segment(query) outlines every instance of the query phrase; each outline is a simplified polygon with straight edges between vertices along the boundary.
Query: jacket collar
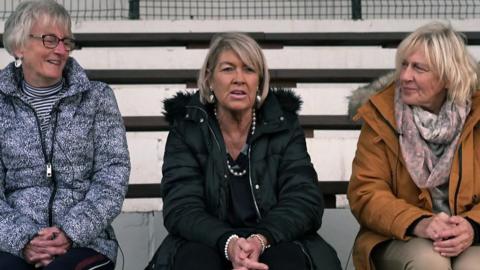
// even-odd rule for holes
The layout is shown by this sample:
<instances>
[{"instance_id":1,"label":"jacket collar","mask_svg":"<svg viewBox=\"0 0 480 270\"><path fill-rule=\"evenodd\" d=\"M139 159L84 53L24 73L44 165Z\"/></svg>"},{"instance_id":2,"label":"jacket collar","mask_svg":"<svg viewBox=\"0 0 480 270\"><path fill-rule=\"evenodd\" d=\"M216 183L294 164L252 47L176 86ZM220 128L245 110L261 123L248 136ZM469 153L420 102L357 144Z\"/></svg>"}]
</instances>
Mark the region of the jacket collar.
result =
<instances>
[{"instance_id":1,"label":"jacket collar","mask_svg":"<svg viewBox=\"0 0 480 270\"><path fill-rule=\"evenodd\" d=\"M78 64L76 60L70 57L67 61L63 73L68 90L65 92L63 96L71 96L81 92L87 91L90 87L90 82L85 72L82 67ZM20 93L21 83L23 80L23 74L20 68L16 68L13 62L5 67L0 73L0 92L6 95L21 97L21 91Z\"/></svg>"},{"instance_id":2,"label":"jacket collar","mask_svg":"<svg viewBox=\"0 0 480 270\"><path fill-rule=\"evenodd\" d=\"M301 99L290 90L280 89L271 89L260 109L257 112L257 125L255 137L259 134L274 132L288 127L287 120L290 114L297 115L302 103ZM184 119L199 122L211 120L213 117L213 105L209 104L205 105L200 102L198 90L196 93L178 92L174 97L164 100L164 114L167 121L173 126L176 121Z\"/></svg>"},{"instance_id":3,"label":"jacket collar","mask_svg":"<svg viewBox=\"0 0 480 270\"><path fill-rule=\"evenodd\" d=\"M355 118L356 119L362 118L366 122L379 134L385 134L384 126L380 122L385 122L393 131L395 135L398 135L398 131L395 120L394 103L395 83L391 83L388 87L369 98L369 102L360 108ZM472 95L472 103L471 110L462 129L462 134L460 138L460 142L469 134L480 121L480 89ZM379 116L385 121L378 121Z\"/></svg>"}]
</instances>

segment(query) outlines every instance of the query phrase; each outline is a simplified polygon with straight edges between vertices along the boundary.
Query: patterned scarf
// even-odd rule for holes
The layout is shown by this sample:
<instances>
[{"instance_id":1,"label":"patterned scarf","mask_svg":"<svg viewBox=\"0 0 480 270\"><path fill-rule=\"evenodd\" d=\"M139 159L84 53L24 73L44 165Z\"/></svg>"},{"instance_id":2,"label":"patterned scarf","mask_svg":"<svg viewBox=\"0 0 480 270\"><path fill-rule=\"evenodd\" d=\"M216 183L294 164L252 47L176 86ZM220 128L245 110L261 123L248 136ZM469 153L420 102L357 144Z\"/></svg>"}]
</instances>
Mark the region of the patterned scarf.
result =
<instances>
[{"instance_id":1,"label":"patterned scarf","mask_svg":"<svg viewBox=\"0 0 480 270\"><path fill-rule=\"evenodd\" d=\"M411 106L403 103L400 93L401 89L397 86L395 93L395 111L396 123L399 130L399 140L403 158L404 158L408 172L417 186L421 188L433 188L448 182L454 154L466 117L470 110L470 102L463 106L455 104L452 100L448 99L444 102L438 115L429 112L418 106Z\"/></svg>"}]
</instances>

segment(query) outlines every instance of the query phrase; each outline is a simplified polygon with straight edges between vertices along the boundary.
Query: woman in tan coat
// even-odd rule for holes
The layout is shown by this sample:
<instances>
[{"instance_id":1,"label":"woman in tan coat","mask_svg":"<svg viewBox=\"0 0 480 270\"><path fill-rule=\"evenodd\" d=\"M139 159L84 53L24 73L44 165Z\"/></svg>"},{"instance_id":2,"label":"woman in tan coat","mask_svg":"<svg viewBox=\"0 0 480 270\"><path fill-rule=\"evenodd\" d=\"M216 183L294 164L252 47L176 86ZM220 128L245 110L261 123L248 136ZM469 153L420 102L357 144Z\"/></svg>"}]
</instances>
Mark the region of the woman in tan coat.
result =
<instances>
[{"instance_id":1,"label":"woman in tan coat","mask_svg":"<svg viewBox=\"0 0 480 270\"><path fill-rule=\"evenodd\" d=\"M351 208L361 227L355 242L353 256L356 269L473 269L480 264L480 249L477 245L480 241L480 139L480 93L476 90L478 86L478 67L466 48L462 37L448 26L440 23L430 23L418 29L407 37L398 47L396 58L396 71L393 82L371 97L358 111L356 118L364 121L356 151L348 193Z\"/></svg>"}]
</instances>

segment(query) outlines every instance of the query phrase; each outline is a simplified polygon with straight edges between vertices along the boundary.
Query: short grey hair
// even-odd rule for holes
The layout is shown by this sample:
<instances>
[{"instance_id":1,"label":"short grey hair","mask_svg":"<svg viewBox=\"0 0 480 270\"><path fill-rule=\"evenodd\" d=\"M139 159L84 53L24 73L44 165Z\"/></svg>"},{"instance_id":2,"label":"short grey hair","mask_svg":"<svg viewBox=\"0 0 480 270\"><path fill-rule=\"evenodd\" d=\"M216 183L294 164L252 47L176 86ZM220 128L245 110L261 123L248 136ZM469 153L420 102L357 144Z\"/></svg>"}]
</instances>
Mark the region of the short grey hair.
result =
<instances>
[{"instance_id":1,"label":"short grey hair","mask_svg":"<svg viewBox=\"0 0 480 270\"><path fill-rule=\"evenodd\" d=\"M226 33L221 33L214 36L211 41L209 50L200 71L197 83L200 93L200 101L204 104L208 103L208 97L210 94L211 81L214 69L218 63L219 57L222 52L231 50L236 53L243 62L248 65L253 67L258 74L259 78L259 83L258 90L262 100L255 105L259 108L267 96L269 89L269 82L270 78L266 60L261 48L255 40L246 34L233 32L228 32Z\"/></svg>"},{"instance_id":2,"label":"short grey hair","mask_svg":"<svg viewBox=\"0 0 480 270\"><path fill-rule=\"evenodd\" d=\"M12 14L8 18L4 25L3 43L5 48L9 54L15 57L15 50L23 47L29 37L32 26L39 21L44 20L55 25L64 26L70 36L72 36L71 25L71 18L67 10L63 6L52 0L38 0L36 1L24 1L20 3Z\"/></svg>"}]
</instances>

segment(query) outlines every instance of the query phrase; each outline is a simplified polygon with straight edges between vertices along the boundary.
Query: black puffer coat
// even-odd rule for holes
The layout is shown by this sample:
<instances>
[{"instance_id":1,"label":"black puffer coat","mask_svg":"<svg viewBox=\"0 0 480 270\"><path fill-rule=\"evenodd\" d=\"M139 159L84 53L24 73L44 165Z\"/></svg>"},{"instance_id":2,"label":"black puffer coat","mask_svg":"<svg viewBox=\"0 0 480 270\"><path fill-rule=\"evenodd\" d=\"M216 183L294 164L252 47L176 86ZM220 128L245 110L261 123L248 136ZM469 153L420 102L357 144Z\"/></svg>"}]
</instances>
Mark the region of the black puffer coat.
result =
<instances>
[{"instance_id":1,"label":"black puffer coat","mask_svg":"<svg viewBox=\"0 0 480 270\"><path fill-rule=\"evenodd\" d=\"M248 151L250 169L249 173L250 185L257 211L258 224L252 231L267 231L272 245L281 242L296 242L301 245L305 253L312 262L312 269L341 269L335 252L316 232L320 227L324 207L321 193L317 185L317 176L307 152L304 134L298 120L297 113L301 104L300 99L291 92L283 90L272 90L262 106L257 112L257 126ZM186 240L199 242L215 248L222 237L237 232L227 223L229 176L226 160L226 148L219 128L211 107L200 104L198 91L196 94L179 93L173 98L165 101L165 115L171 126L165 150L162 183L164 204L163 211L165 226L170 234L164 241L149 265L150 269L171 269L174 255L178 247Z\"/></svg>"}]
</instances>

